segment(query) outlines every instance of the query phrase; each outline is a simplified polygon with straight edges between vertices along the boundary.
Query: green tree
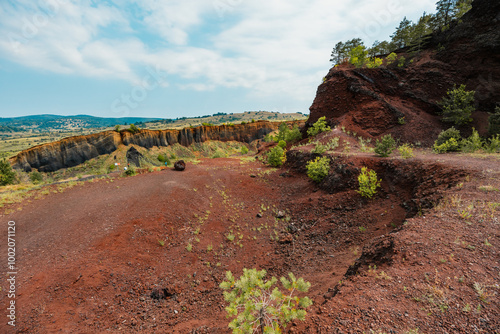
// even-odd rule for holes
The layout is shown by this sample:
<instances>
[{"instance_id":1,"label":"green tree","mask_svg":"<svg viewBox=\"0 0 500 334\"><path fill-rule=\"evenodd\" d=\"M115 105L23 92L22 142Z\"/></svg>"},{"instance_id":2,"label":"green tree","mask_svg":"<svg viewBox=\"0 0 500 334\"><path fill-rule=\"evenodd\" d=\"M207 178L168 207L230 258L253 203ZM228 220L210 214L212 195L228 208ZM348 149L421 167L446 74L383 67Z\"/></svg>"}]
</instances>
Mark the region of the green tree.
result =
<instances>
[{"instance_id":1,"label":"green tree","mask_svg":"<svg viewBox=\"0 0 500 334\"><path fill-rule=\"evenodd\" d=\"M361 67L365 65L368 60L368 52L363 44L358 46L350 50L348 54L349 56L349 62L357 67Z\"/></svg>"},{"instance_id":2,"label":"green tree","mask_svg":"<svg viewBox=\"0 0 500 334\"><path fill-rule=\"evenodd\" d=\"M254 269L243 269L243 275L237 281L230 271L226 271L226 280L219 285L224 290L224 299L230 304L226 309L229 317L235 318L228 324L235 334L247 334L259 332L266 334L273 334L282 333L290 321L296 320L304 320L307 313L304 309L312 305L312 301L307 297L294 296L295 292L307 292L311 285L302 278L296 279L292 273L288 273L289 279L284 277L280 278L285 294L274 286L278 280L274 277L267 281L263 278L267 275L265 270L258 271Z\"/></svg>"},{"instance_id":3,"label":"green tree","mask_svg":"<svg viewBox=\"0 0 500 334\"><path fill-rule=\"evenodd\" d=\"M342 63L345 59L349 58L349 52L355 48L359 46L363 45L363 41L359 38L352 38L354 39L349 40L344 43L342 42L338 42L335 46L331 54L331 59L329 60L335 64L339 64Z\"/></svg>"},{"instance_id":4,"label":"green tree","mask_svg":"<svg viewBox=\"0 0 500 334\"><path fill-rule=\"evenodd\" d=\"M397 48L402 48L406 46L411 42L413 26L412 21L408 20L405 16L396 29L396 31L391 36L391 40Z\"/></svg>"},{"instance_id":5,"label":"green tree","mask_svg":"<svg viewBox=\"0 0 500 334\"><path fill-rule=\"evenodd\" d=\"M396 142L389 133L388 135L383 136L380 142L377 138L376 142L375 149L374 148L375 153L382 157L388 157L396 147Z\"/></svg>"},{"instance_id":6,"label":"green tree","mask_svg":"<svg viewBox=\"0 0 500 334\"><path fill-rule=\"evenodd\" d=\"M493 136L499 134L500 134L500 107L496 106L494 113L491 113L488 119L488 134L489 136Z\"/></svg>"},{"instance_id":7,"label":"green tree","mask_svg":"<svg viewBox=\"0 0 500 334\"><path fill-rule=\"evenodd\" d=\"M377 179L377 175L376 172L365 167L362 167L362 170L359 176L358 175L359 188L360 189L356 191L363 197L372 198L376 194L378 186L380 187L381 180Z\"/></svg>"},{"instance_id":8,"label":"green tree","mask_svg":"<svg viewBox=\"0 0 500 334\"><path fill-rule=\"evenodd\" d=\"M286 160L285 150L279 146L275 146L269 151L268 156L268 164L274 167L279 167L283 165L283 164Z\"/></svg>"},{"instance_id":9,"label":"green tree","mask_svg":"<svg viewBox=\"0 0 500 334\"><path fill-rule=\"evenodd\" d=\"M308 136L315 136L320 133L323 132L330 131L331 129L327 124L325 115L322 117L321 117L314 123L312 127L307 130L307 132Z\"/></svg>"},{"instance_id":10,"label":"green tree","mask_svg":"<svg viewBox=\"0 0 500 334\"><path fill-rule=\"evenodd\" d=\"M3 186L8 185L14 183L16 176L15 172L13 171L11 166L8 160L4 159L0 160L0 186Z\"/></svg>"},{"instance_id":11,"label":"green tree","mask_svg":"<svg viewBox=\"0 0 500 334\"><path fill-rule=\"evenodd\" d=\"M475 110L474 103L474 97L475 91L465 91L466 86L462 84L457 89L456 85L453 86L455 87L447 92L447 97L445 97L438 103L442 109L443 121L455 123L457 125L463 125L468 123L472 121L471 114Z\"/></svg>"},{"instance_id":12,"label":"green tree","mask_svg":"<svg viewBox=\"0 0 500 334\"><path fill-rule=\"evenodd\" d=\"M140 131L140 130L135 124L131 123L130 126L129 131L130 129L130 132L134 134Z\"/></svg>"},{"instance_id":13,"label":"green tree","mask_svg":"<svg viewBox=\"0 0 500 334\"><path fill-rule=\"evenodd\" d=\"M115 130L116 132L120 132L120 125L115 125Z\"/></svg>"},{"instance_id":14,"label":"green tree","mask_svg":"<svg viewBox=\"0 0 500 334\"><path fill-rule=\"evenodd\" d=\"M447 27L453 18L453 13L457 0L439 0L436 4L436 9L435 20L436 28L442 29Z\"/></svg>"},{"instance_id":15,"label":"green tree","mask_svg":"<svg viewBox=\"0 0 500 334\"><path fill-rule=\"evenodd\" d=\"M314 182L318 183L322 181L328 174L330 169L330 162L328 157L316 157L315 161L311 161L307 162L306 166L307 172L308 177L312 179Z\"/></svg>"}]
</instances>

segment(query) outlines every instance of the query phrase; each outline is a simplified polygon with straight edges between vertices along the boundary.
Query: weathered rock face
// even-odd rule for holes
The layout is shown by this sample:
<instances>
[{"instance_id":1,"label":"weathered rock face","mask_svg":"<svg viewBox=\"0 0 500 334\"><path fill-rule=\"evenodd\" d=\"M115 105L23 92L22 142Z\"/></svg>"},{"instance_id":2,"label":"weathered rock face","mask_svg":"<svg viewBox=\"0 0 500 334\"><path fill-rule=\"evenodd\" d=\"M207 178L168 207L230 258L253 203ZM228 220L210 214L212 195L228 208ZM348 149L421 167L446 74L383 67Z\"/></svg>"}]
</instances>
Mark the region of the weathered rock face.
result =
<instances>
[{"instance_id":1,"label":"weathered rock face","mask_svg":"<svg viewBox=\"0 0 500 334\"><path fill-rule=\"evenodd\" d=\"M63 168L72 167L103 154L113 153L121 144L128 145L132 144L147 148L155 146L168 146L178 143L185 146L210 140L250 142L257 139L261 139L267 134L277 129L280 123L260 121L243 125L239 124L232 126L205 126L194 128L187 128L180 130L142 130L134 134L127 131L118 132L108 131L90 135L66 138L56 142L36 146L21 152L11 160L13 167L28 172L35 168L42 172L50 172Z\"/></svg>"},{"instance_id":2,"label":"weathered rock face","mask_svg":"<svg viewBox=\"0 0 500 334\"><path fill-rule=\"evenodd\" d=\"M143 156L136 148L132 146L127 152L126 155L128 165L129 164L133 163L136 167L140 167L141 165L141 163L140 162L143 157Z\"/></svg>"},{"instance_id":3,"label":"weathered rock face","mask_svg":"<svg viewBox=\"0 0 500 334\"><path fill-rule=\"evenodd\" d=\"M493 112L495 103L500 102L500 90L498 79L500 75L500 2L496 0L474 0L472 9L463 16L461 24L456 24L443 33L434 34L428 44L413 60L404 67L399 67L395 64L376 69L356 69L351 66L340 66L331 69L326 77L326 81L318 87L316 98L310 108L311 113L306 126L312 125L318 118L325 116L331 124L340 125L365 136L378 137L388 133L405 141L416 142L429 145L433 143L440 131L452 125L441 123L439 114L440 109L437 103L454 84L466 84L467 90L476 90L476 111L473 115L474 121L472 125L482 134L486 133L488 112ZM405 57L411 57L402 50Z\"/></svg>"},{"instance_id":4,"label":"weathered rock face","mask_svg":"<svg viewBox=\"0 0 500 334\"><path fill-rule=\"evenodd\" d=\"M179 160L174 163L174 169L177 171L184 171L186 167L186 162L185 164L184 160Z\"/></svg>"}]
</instances>

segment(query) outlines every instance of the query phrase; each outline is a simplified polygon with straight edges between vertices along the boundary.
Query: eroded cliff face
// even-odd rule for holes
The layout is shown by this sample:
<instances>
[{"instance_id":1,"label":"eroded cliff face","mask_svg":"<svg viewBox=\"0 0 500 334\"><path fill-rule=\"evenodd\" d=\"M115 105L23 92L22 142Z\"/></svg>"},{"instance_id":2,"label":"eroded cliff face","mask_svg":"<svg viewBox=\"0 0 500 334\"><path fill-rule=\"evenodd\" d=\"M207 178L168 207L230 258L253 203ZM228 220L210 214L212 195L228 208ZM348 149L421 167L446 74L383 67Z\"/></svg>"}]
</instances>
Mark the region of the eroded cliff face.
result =
<instances>
[{"instance_id":1,"label":"eroded cliff face","mask_svg":"<svg viewBox=\"0 0 500 334\"><path fill-rule=\"evenodd\" d=\"M472 9L462 18L462 22L455 24L443 33L436 33L421 52L413 56L400 49L400 56L408 58L405 67L398 67L396 63L376 69L361 68L357 69L352 66L339 66L331 69L327 75L325 82L318 87L316 98L310 108L311 113L306 126L312 125L319 117L326 116L332 125L344 126L348 129L368 137L379 137L388 133L404 141L431 145L441 131L451 126L440 121L440 108L437 103L454 84L466 84L467 90L476 90L476 111L473 115L473 125L482 134L486 134L488 112L493 112L496 103L500 101L500 2L496 0L475 0ZM470 130L469 126L461 129L465 135Z\"/></svg>"},{"instance_id":2,"label":"eroded cliff face","mask_svg":"<svg viewBox=\"0 0 500 334\"><path fill-rule=\"evenodd\" d=\"M63 168L72 167L103 154L109 154L115 151L119 145L135 145L147 148L158 146L169 146L177 143L185 146L210 140L223 141L238 141L247 143L262 138L267 134L277 129L280 123L260 121L243 125L239 124L232 126L204 126L179 130L142 130L134 134L128 131L117 132L109 131L83 136L69 137L56 142L36 146L21 152L10 160L14 167L28 172L35 168L42 172L52 172Z\"/></svg>"}]
</instances>

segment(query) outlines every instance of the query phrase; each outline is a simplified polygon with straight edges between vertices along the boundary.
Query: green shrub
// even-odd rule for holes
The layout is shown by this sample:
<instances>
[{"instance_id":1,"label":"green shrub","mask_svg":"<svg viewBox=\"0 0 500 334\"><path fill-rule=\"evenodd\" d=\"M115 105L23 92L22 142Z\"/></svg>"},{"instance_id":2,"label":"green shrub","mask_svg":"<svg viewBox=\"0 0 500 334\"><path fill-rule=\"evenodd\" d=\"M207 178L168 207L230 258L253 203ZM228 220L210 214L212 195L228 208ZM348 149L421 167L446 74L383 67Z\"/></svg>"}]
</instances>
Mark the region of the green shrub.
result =
<instances>
[{"instance_id":1,"label":"green shrub","mask_svg":"<svg viewBox=\"0 0 500 334\"><path fill-rule=\"evenodd\" d=\"M483 148L483 143L477 131L473 128L472 134L468 138L463 140L461 144L462 148L460 149L464 152L468 153L472 153L479 150Z\"/></svg>"},{"instance_id":2,"label":"green shrub","mask_svg":"<svg viewBox=\"0 0 500 334\"><path fill-rule=\"evenodd\" d=\"M285 139L287 143L292 143L301 139L302 137L302 135L299 129L297 124L294 124L292 130L288 131Z\"/></svg>"},{"instance_id":3,"label":"green shrub","mask_svg":"<svg viewBox=\"0 0 500 334\"><path fill-rule=\"evenodd\" d=\"M4 159L0 160L0 186L3 186L8 185L14 183L16 176L15 172L13 171L11 166L8 160Z\"/></svg>"},{"instance_id":4,"label":"green shrub","mask_svg":"<svg viewBox=\"0 0 500 334\"><path fill-rule=\"evenodd\" d=\"M380 187L381 180L378 180L376 172L373 170L369 170L365 167L362 167L362 170L359 176L358 175L359 188L360 189L356 191L363 197L372 198L377 192L376 188Z\"/></svg>"},{"instance_id":5,"label":"green shrub","mask_svg":"<svg viewBox=\"0 0 500 334\"><path fill-rule=\"evenodd\" d=\"M130 166L129 166L125 172L125 175L128 176L132 176L136 175L136 171L134 167Z\"/></svg>"},{"instance_id":6,"label":"green shrub","mask_svg":"<svg viewBox=\"0 0 500 334\"><path fill-rule=\"evenodd\" d=\"M486 152L491 153L493 153L500 152L500 134L495 135L497 136L491 136L493 137L489 138L489 143L485 143L485 148Z\"/></svg>"},{"instance_id":7,"label":"green shrub","mask_svg":"<svg viewBox=\"0 0 500 334\"><path fill-rule=\"evenodd\" d=\"M339 142L340 138L338 137L333 137L326 145L326 150L328 151L332 151L336 149L339 145Z\"/></svg>"},{"instance_id":8,"label":"green shrub","mask_svg":"<svg viewBox=\"0 0 500 334\"><path fill-rule=\"evenodd\" d=\"M286 145L286 141L285 140L281 140L278 142L278 146L282 148L283 149L285 149L287 144Z\"/></svg>"},{"instance_id":9,"label":"green shrub","mask_svg":"<svg viewBox=\"0 0 500 334\"><path fill-rule=\"evenodd\" d=\"M405 65L406 59L404 56L401 56L398 60L398 67L403 67Z\"/></svg>"},{"instance_id":10,"label":"green shrub","mask_svg":"<svg viewBox=\"0 0 500 334\"><path fill-rule=\"evenodd\" d=\"M285 150L279 146L275 146L269 151L268 156L268 160L267 160L269 164L270 165L274 167L280 167L286 160Z\"/></svg>"},{"instance_id":11,"label":"green shrub","mask_svg":"<svg viewBox=\"0 0 500 334\"><path fill-rule=\"evenodd\" d=\"M494 113L490 114L490 115L488 119L488 134L489 136L493 136L499 134L500 134L500 107L497 106Z\"/></svg>"},{"instance_id":12,"label":"green shrub","mask_svg":"<svg viewBox=\"0 0 500 334\"><path fill-rule=\"evenodd\" d=\"M447 142L449 139L453 138L457 141L455 142L460 142L462 139L460 133L461 132L453 127L443 131L438 135L438 139L436 141L434 145L441 145Z\"/></svg>"},{"instance_id":13,"label":"green shrub","mask_svg":"<svg viewBox=\"0 0 500 334\"><path fill-rule=\"evenodd\" d=\"M444 143L440 145L434 144L433 147L433 151L437 153L445 153L451 151L457 151L460 149L460 145L458 141L454 138L450 138Z\"/></svg>"},{"instance_id":14,"label":"green shrub","mask_svg":"<svg viewBox=\"0 0 500 334\"><path fill-rule=\"evenodd\" d=\"M120 125L115 125L115 130L116 132L120 132Z\"/></svg>"},{"instance_id":15,"label":"green shrub","mask_svg":"<svg viewBox=\"0 0 500 334\"><path fill-rule=\"evenodd\" d=\"M111 172L116 169L116 168L115 164L110 164L112 165L109 165L107 169L109 174L110 171Z\"/></svg>"},{"instance_id":16,"label":"green shrub","mask_svg":"<svg viewBox=\"0 0 500 334\"><path fill-rule=\"evenodd\" d=\"M29 176L31 181L33 184L37 184L43 182L43 175L37 171L32 171Z\"/></svg>"},{"instance_id":17,"label":"green shrub","mask_svg":"<svg viewBox=\"0 0 500 334\"><path fill-rule=\"evenodd\" d=\"M324 116L322 117L321 117L315 122L311 128L309 128L307 132L308 136L315 136L320 133L328 131L332 130L331 129L327 124L326 121L326 117Z\"/></svg>"},{"instance_id":18,"label":"green shrub","mask_svg":"<svg viewBox=\"0 0 500 334\"><path fill-rule=\"evenodd\" d=\"M375 58L368 59L370 60L366 63L367 68L376 68L380 67L383 63L383 60L379 58L375 57Z\"/></svg>"},{"instance_id":19,"label":"green shrub","mask_svg":"<svg viewBox=\"0 0 500 334\"><path fill-rule=\"evenodd\" d=\"M132 123L131 125L130 123L130 126L129 131L134 134L140 131L140 130L136 125Z\"/></svg>"},{"instance_id":20,"label":"green shrub","mask_svg":"<svg viewBox=\"0 0 500 334\"><path fill-rule=\"evenodd\" d=\"M397 54L393 52L389 54L386 58L386 64L389 65L393 63L397 58Z\"/></svg>"},{"instance_id":21,"label":"green shrub","mask_svg":"<svg viewBox=\"0 0 500 334\"><path fill-rule=\"evenodd\" d=\"M474 105L474 97L475 91L465 91L466 85L460 85L457 89L456 84L453 89L449 90L447 93L447 97L445 97L438 103L442 109L443 121L455 123L457 125L461 125L466 124L472 121L471 114L475 110Z\"/></svg>"},{"instance_id":22,"label":"green shrub","mask_svg":"<svg viewBox=\"0 0 500 334\"><path fill-rule=\"evenodd\" d=\"M241 149L241 154L246 155L249 151L249 150L246 146L242 146Z\"/></svg>"},{"instance_id":23,"label":"green shrub","mask_svg":"<svg viewBox=\"0 0 500 334\"><path fill-rule=\"evenodd\" d=\"M269 281L263 280L266 274L265 270L258 271L255 269L243 269L243 274L238 281L234 277L230 271L226 272L226 279L220 284L220 288L224 290L224 299L230 304L226 309L229 317L235 317L229 324L234 333L282 333L290 321L297 320L304 320L307 313L304 309L312 305L312 301L307 297L301 298L293 295L295 291L307 292L312 284L303 280L302 278L296 279L292 273L289 273L289 280L282 276L280 280L283 286L284 293L277 287L272 287L279 281L273 276Z\"/></svg>"},{"instance_id":24,"label":"green shrub","mask_svg":"<svg viewBox=\"0 0 500 334\"><path fill-rule=\"evenodd\" d=\"M374 148L375 153L382 157L388 157L396 147L396 142L389 133L388 135L383 136L380 142L377 138L375 149Z\"/></svg>"},{"instance_id":25,"label":"green shrub","mask_svg":"<svg viewBox=\"0 0 500 334\"><path fill-rule=\"evenodd\" d=\"M359 45L348 52L349 62L355 66L360 67L364 66L367 61L368 52L364 46L363 45Z\"/></svg>"},{"instance_id":26,"label":"green shrub","mask_svg":"<svg viewBox=\"0 0 500 334\"><path fill-rule=\"evenodd\" d=\"M213 123L203 122L202 121L202 126L214 126L214 124Z\"/></svg>"},{"instance_id":27,"label":"green shrub","mask_svg":"<svg viewBox=\"0 0 500 334\"><path fill-rule=\"evenodd\" d=\"M315 146L312 151L312 153L318 154L322 154L326 152L327 150L327 146L323 145L321 142L317 141L315 144Z\"/></svg>"},{"instance_id":28,"label":"green shrub","mask_svg":"<svg viewBox=\"0 0 500 334\"><path fill-rule=\"evenodd\" d=\"M413 151L413 149L410 144L406 143L398 147L398 150L401 156L405 159L410 158L414 156Z\"/></svg>"},{"instance_id":29,"label":"green shrub","mask_svg":"<svg viewBox=\"0 0 500 334\"><path fill-rule=\"evenodd\" d=\"M211 157L212 159L219 158L225 158L226 156L226 155L221 149L217 149L213 155Z\"/></svg>"},{"instance_id":30,"label":"green shrub","mask_svg":"<svg viewBox=\"0 0 500 334\"><path fill-rule=\"evenodd\" d=\"M328 175L330 167L330 162L328 157L318 157L313 161L311 161L307 162L306 166L307 172L308 177L312 179L314 182L318 183L320 182Z\"/></svg>"}]
</instances>

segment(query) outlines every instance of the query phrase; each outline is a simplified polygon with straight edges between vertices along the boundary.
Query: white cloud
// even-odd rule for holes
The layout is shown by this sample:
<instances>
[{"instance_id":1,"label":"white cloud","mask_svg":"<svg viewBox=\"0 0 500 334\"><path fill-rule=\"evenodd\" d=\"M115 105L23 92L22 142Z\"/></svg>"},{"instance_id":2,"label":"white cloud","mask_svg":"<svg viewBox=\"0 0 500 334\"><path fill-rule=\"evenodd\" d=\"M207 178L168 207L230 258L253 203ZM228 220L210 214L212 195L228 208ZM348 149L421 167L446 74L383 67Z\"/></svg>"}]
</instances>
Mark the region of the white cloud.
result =
<instances>
[{"instance_id":1,"label":"white cloud","mask_svg":"<svg viewBox=\"0 0 500 334\"><path fill-rule=\"evenodd\" d=\"M175 85L181 89L203 91L226 87L244 88L257 97L286 97L299 101L312 101L317 86L329 68L329 55L335 42L359 36L365 39L368 45L376 39L384 39L383 32L393 30L405 14L418 16L425 10L433 9L434 1L391 0L379 2L364 0L344 2L334 2L326 0L255 0L251 1L233 0L169 0L114 0L114 4L98 4L84 0L50 0L44 8L25 0L20 0L16 5L0 3L0 57L36 69L74 75L102 78L119 78L135 84L139 82L140 74L147 67L159 67L170 75L182 78L182 82ZM206 40L198 41L201 32Z\"/></svg>"}]
</instances>

